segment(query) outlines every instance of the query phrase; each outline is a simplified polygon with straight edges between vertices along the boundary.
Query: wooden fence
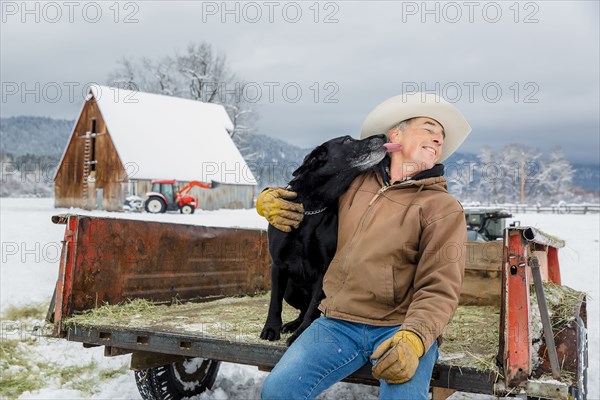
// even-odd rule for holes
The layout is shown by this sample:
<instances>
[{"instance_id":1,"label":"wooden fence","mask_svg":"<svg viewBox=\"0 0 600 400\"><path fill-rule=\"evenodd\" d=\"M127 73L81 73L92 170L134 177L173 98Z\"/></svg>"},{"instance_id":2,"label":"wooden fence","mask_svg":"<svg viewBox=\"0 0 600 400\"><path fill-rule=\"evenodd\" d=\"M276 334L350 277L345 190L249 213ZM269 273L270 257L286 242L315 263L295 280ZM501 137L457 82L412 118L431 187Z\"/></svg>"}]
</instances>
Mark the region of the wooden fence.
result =
<instances>
[{"instance_id":1,"label":"wooden fence","mask_svg":"<svg viewBox=\"0 0 600 400\"><path fill-rule=\"evenodd\" d=\"M548 206L532 205L510 204L489 204L485 207L497 207L502 208L512 213L518 213L522 214L529 213L540 213L563 214L577 214L600 213L600 204L570 204L561 202L557 204ZM462 204L465 206L474 206L471 204ZM484 205L476 205L480 207Z\"/></svg>"}]
</instances>

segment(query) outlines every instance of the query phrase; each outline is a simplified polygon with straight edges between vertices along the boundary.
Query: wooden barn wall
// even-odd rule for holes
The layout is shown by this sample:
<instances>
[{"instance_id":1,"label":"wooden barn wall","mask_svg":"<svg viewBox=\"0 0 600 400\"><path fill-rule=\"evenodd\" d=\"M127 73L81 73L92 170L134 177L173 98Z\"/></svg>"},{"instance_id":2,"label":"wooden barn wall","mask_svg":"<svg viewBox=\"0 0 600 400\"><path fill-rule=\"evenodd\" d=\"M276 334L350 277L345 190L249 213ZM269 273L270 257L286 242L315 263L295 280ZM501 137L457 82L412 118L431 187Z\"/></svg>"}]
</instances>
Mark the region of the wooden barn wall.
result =
<instances>
[{"instance_id":1,"label":"wooden barn wall","mask_svg":"<svg viewBox=\"0 0 600 400\"><path fill-rule=\"evenodd\" d=\"M127 177L125 171L98 107L96 101L92 98L86 102L69 143L63 161L59 167L55 180L55 207L76 207L90 209L100 208L111 211L122 210L127 184ZM86 198L83 197L83 186L85 139L86 132L92 131L92 118L96 118L96 129L95 158L97 162L95 169L95 182L88 182L88 194ZM102 190L102 205L97 204L97 188Z\"/></svg>"},{"instance_id":2,"label":"wooden barn wall","mask_svg":"<svg viewBox=\"0 0 600 400\"><path fill-rule=\"evenodd\" d=\"M207 210L215 210L221 208L232 209L249 208L253 208L253 198L255 194L256 186L246 185L221 184L214 189L206 189L194 188L191 192L192 195L197 197L199 201L199 208Z\"/></svg>"},{"instance_id":3,"label":"wooden barn wall","mask_svg":"<svg viewBox=\"0 0 600 400\"><path fill-rule=\"evenodd\" d=\"M222 208L232 209L243 208L254 208L253 200L256 193L256 186L244 185L220 184L217 188L209 189L193 188L190 194L198 198L199 204L199 208L206 210L214 210ZM132 180L133 188L130 194L135 194L143 198L146 193L150 191L151 187L151 180ZM189 182L186 181L178 181L179 189Z\"/></svg>"},{"instance_id":4,"label":"wooden barn wall","mask_svg":"<svg viewBox=\"0 0 600 400\"><path fill-rule=\"evenodd\" d=\"M132 185L131 184L132 189L129 194L138 196L142 198L144 198L145 194L151 190L151 180L147 180L131 179Z\"/></svg>"}]
</instances>

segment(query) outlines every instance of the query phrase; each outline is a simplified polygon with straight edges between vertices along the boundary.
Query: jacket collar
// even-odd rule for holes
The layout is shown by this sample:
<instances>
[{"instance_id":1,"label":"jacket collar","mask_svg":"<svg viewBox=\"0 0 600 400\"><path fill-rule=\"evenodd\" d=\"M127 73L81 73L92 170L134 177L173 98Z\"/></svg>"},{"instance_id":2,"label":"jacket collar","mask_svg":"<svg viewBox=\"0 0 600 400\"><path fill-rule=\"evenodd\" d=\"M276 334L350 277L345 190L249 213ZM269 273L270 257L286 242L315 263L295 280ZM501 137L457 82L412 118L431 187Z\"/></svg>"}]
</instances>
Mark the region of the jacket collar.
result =
<instances>
[{"instance_id":1,"label":"jacket collar","mask_svg":"<svg viewBox=\"0 0 600 400\"><path fill-rule=\"evenodd\" d=\"M402 183L408 181L417 181L429 178L439 177L443 177L444 173L444 165L440 163L441 164L436 164L430 169L419 172L414 177L408 178L403 181L396 181L393 183L394 185ZM390 186L390 182L391 178L389 173L390 169L391 160L389 156L387 156L379 163L380 174L386 186Z\"/></svg>"}]
</instances>

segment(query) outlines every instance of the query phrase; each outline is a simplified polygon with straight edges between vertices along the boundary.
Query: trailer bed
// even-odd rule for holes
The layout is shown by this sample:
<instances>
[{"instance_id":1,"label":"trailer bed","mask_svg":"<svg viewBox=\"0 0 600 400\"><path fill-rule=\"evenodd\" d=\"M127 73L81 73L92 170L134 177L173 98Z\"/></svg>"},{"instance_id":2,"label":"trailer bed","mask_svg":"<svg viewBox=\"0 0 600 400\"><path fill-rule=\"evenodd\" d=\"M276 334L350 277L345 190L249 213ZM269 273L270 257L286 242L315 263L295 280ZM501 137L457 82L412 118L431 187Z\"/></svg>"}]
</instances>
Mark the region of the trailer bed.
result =
<instances>
[{"instance_id":1,"label":"trailer bed","mask_svg":"<svg viewBox=\"0 0 600 400\"><path fill-rule=\"evenodd\" d=\"M214 339L251 344L264 344L278 348L285 348L285 340L290 334L283 334L281 340L272 342L261 340L259 336L264 324L269 304L269 295L263 295L234 297L199 303L191 303L168 305L161 305L138 299L122 305L107 305L79 315L75 315L63 321L65 328L93 328L110 332L147 331L205 339ZM483 361L491 362L496 355L498 343L499 308L492 306L460 306L453 321L446 329L444 337L444 344L440 349L440 362L452 366L480 368ZM298 312L284 303L283 320L288 321L296 319ZM468 340L461 340L460 336L467 333Z\"/></svg>"},{"instance_id":2,"label":"trailer bed","mask_svg":"<svg viewBox=\"0 0 600 400\"><path fill-rule=\"evenodd\" d=\"M196 357L257 366L265 371L271 369L284 353L286 335L275 343L258 339L268 312L269 266L266 231L234 228L218 228L68 215L53 217L56 223L66 224L57 284L47 319L54 324L53 336L83 343L85 347L105 345L105 355L110 356L132 353L132 368L142 370L172 363L173 358L181 359ZM585 295L561 285L556 247L536 238L532 228L509 229L503 242L467 243L467 262L461 302L454 318L444 331L440 355L432 375L431 386L475 393L504 394L525 390L528 395L550 398L585 398L587 360ZM559 381L548 378L549 365L542 339L540 316L526 267L531 257L542 260L548 272L548 278L544 285L562 372ZM345 380L377 385L368 364ZM295 319L298 313L285 305L283 316L284 323Z\"/></svg>"},{"instance_id":3,"label":"trailer bed","mask_svg":"<svg viewBox=\"0 0 600 400\"><path fill-rule=\"evenodd\" d=\"M283 335L281 340L272 342L258 339L268 308L269 298L267 294L253 296L230 297L207 302L166 305L153 304L144 300L136 300L120 305L107 305L64 319L63 326L69 340L108 347L108 353L119 354L136 351L159 352L169 354L219 359L225 361L254 365L267 369L273 367L286 349L285 340L289 335ZM443 386L473 391L475 385L480 393L493 393L495 380L500 376L494 360L497 352L499 308L492 306L460 306L451 325L447 328L434 377L445 381ZM371 384L379 384L371 377L369 368L365 368L352 376L349 381ZM298 312L286 305L283 314L284 321L294 320ZM465 330L477 331L477 335L464 336Z\"/></svg>"}]
</instances>

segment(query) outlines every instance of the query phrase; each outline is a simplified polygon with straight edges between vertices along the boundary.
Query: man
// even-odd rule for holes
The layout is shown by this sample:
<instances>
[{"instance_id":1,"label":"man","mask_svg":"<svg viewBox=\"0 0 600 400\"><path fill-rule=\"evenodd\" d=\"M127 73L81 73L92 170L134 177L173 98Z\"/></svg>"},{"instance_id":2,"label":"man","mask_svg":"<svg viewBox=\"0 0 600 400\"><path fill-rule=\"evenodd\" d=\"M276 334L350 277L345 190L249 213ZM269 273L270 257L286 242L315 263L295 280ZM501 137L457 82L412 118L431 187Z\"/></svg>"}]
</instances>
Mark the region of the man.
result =
<instances>
[{"instance_id":1,"label":"man","mask_svg":"<svg viewBox=\"0 0 600 400\"><path fill-rule=\"evenodd\" d=\"M336 253L324 277L323 288L326 296L319 307L323 314L291 346L264 382L262 391L263 399L311 399L371 361L374 378L380 379L380 399L427 399L432 370L438 356L437 339L456 311L464 272L466 228L462 206L448 193L441 162L449 157L470 133L471 128L459 110L434 94L412 93L390 98L377 106L367 117L362 127L361 138L386 132L395 151L377 167L360 175L339 200L338 243ZM265 190L257 200L257 210L279 229L287 231L298 226L303 217L301 205L293 203L294 193L279 188Z\"/></svg>"}]
</instances>

